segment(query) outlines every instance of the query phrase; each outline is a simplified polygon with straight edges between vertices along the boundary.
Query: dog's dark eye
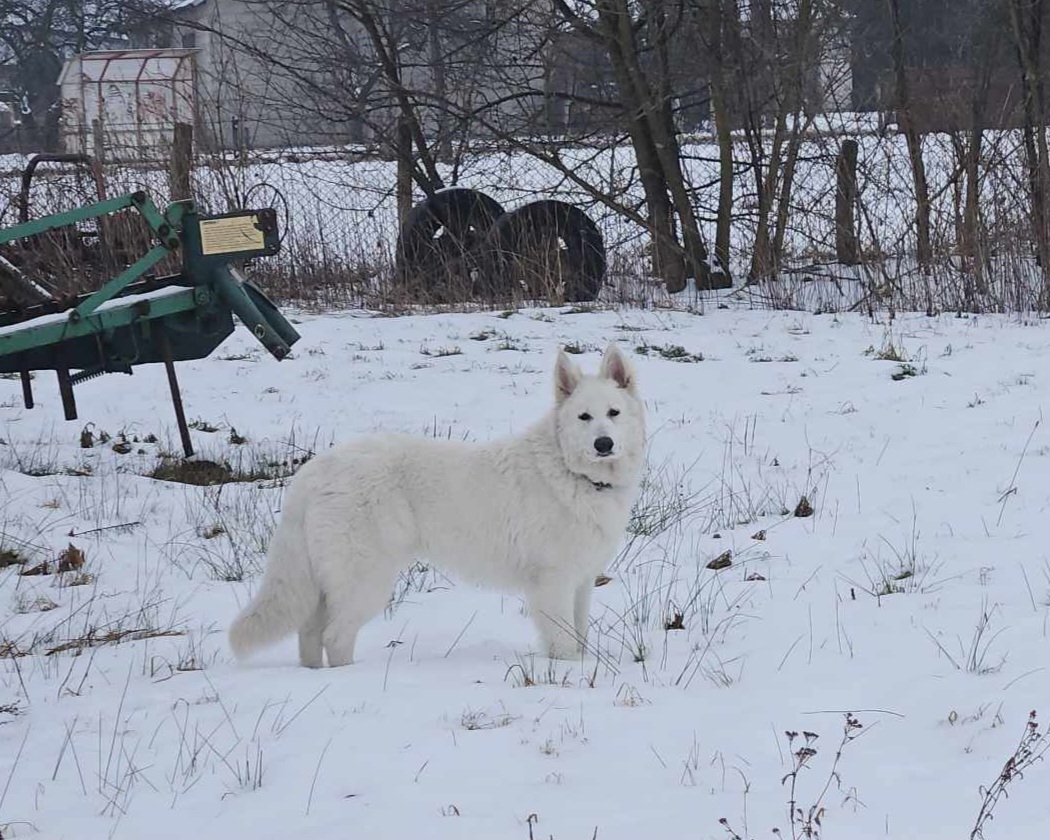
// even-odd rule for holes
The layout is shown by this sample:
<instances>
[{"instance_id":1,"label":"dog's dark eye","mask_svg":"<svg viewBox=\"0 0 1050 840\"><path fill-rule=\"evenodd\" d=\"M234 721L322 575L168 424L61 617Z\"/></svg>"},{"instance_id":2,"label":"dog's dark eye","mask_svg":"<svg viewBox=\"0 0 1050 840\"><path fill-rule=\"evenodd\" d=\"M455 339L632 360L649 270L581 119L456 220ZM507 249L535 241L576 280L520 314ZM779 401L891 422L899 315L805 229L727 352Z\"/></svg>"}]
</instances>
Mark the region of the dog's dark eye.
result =
<instances>
[{"instance_id":1,"label":"dog's dark eye","mask_svg":"<svg viewBox=\"0 0 1050 840\"><path fill-rule=\"evenodd\" d=\"M584 412L579 415L579 419L583 421L589 421L593 419L591 413Z\"/></svg>"},{"instance_id":2,"label":"dog's dark eye","mask_svg":"<svg viewBox=\"0 0 1050 840\"><path fill-rule=\"evenodd\" d=\"M612 408L607 412L607 416L611 418L617 417L620 413L620 409Z\"/></svg>"}]
</instances>

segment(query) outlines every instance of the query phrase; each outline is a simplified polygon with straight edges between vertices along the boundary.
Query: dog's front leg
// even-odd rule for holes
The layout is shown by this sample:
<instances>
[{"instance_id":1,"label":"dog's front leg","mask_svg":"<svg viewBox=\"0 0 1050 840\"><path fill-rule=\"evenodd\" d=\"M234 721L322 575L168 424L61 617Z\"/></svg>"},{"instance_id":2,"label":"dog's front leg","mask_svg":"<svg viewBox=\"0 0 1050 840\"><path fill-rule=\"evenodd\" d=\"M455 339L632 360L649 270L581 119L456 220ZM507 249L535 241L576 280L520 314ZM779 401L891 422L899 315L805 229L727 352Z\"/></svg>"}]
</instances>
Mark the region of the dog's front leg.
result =
<instances>
[{"instance_id":1,"label":"dog's front leg","mask_svg":"<svg viewBox=\"0 0 1050 840\"><path fill-rule=\"evenodd\" d=\"M575 612L577 591L564 580L541 580L526 593L529 609L539 631L542 644L542 652L554 659L575 659L579 657L582 648L576 631Z\"/></svg>"},{"instance_id":2,"label":"dog's front leg","mask_svg":"<svg viewBox=\"0 0 1050 840\"><path fill-rule=\"evenodd\" d=\"M574 605L573 614L576 639L581 648L585 648L588 634L591 598L593 593L594 583L592 579L586 579L583 583L577 586L574 596Z\"/></svg>"}]
</instances>

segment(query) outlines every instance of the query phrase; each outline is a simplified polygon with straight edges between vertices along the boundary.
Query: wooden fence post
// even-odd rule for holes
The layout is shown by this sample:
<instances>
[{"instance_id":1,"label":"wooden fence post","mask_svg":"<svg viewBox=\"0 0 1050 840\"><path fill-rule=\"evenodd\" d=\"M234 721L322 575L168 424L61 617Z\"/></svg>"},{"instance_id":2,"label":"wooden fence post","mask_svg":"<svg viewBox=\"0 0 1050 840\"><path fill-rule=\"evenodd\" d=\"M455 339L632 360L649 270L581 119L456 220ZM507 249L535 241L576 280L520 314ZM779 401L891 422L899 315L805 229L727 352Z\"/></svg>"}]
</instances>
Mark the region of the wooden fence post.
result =
<instances>
[{"instance_id":1,"label":"wooden fence post","mask_svg":"<svg viewBox=\"0 0 1050 840\"><path fill-rule=\"evenodd\" d=\"M193 126L187 123L177 122L174 127L174 132L169 175L170 197L172 201L188 199L193 198L193 192L191 178L193 155Z\"/></svg>"},{"instance_id":2,"label":"wooden fence post","mask_svg":"<svg viewBox=\"0 0 1050 840\"><path fill-rule=\"evenodd\" d=\"M105 137L102 120L96 119L92 121L92 147L91 154L95 161L100 165L105 165L106 153ZM82 151L87 152L86 148Z\"/></svg>"},{"instance_id":3,"label":"wooden fence post","mask_svg":"<svg viewBox=\"0 0 1050 840\"><path fill-rule=\"evenodd\" d=\"M859 250L854 211L857 204L857 176L858 144L856 140L846 139L842 143L836 164L837 183L835 217L836 259L841 264L851 266L860 263Z\"/></svg>"}]
</instances>

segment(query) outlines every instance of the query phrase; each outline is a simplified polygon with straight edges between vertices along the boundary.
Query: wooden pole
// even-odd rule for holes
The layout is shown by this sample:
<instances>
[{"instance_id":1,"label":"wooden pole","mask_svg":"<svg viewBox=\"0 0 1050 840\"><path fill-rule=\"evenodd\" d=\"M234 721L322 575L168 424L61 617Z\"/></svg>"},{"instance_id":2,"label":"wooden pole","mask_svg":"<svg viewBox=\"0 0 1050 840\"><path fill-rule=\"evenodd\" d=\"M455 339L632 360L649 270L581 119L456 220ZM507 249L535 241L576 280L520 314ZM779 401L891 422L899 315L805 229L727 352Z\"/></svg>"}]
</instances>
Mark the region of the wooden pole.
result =
<instances>
[{"instance_id":1,"label":"wooden pole","mask_svg":"<svg viewBox=\"0 0 1050 840\"><path fill-rule=\"evenodd\" d=\"M413 202L413 182L412 178L413 156L413 141L411 129L406 119L402 116L397 119L396 136L397 178L396 186L397 206L399 222L403 224L412 208Z\"/></svg>"},{"instance_id":2,"label":"wooden pole","mask_svg":"<svg viewBox=\"0 0 1050 840\"><path fill-rule=\"evenodd\" d=\"M97 119L92 121L92 156L99 165L104 165L106 157L105 135L102 121Z\"/></svg>"},{"instance_id":3,"label":"wooden pole","mask_svg":"<svg viewBox=\"0 0 1050 840\"><path fill-rule=\"evenodd\" d=\"M856 140L846 139L842 143L836 164L837 184L835 213L836 255L838 263L849 266L856 265L860 262L854 210L857 205L857 178L858 144Z\"/></svg>"},{"instance_id":4,"label":"wooden pole","mask_svg":"<svg viewBox=\"0 0 1050 840\"><path fill-rule=\"evenodd\" d=\"M174 127L171 160L169 173L170 195L172 201L190 199L193 195L191 176L193 157L193 126L187 123L177 122Z\"/></svg>"}]
</instances>

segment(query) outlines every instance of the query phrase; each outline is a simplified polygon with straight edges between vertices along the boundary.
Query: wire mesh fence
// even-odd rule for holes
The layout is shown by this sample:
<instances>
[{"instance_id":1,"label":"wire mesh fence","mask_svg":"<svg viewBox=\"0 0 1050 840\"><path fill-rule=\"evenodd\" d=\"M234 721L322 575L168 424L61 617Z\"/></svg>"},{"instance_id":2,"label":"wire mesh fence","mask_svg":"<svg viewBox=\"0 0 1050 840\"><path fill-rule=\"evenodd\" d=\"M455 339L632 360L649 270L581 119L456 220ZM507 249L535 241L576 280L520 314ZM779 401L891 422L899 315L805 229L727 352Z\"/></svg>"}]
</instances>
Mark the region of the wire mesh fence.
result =
<instances>
[{"instance_id":1,"label":"wire mesh fence","mask_svg":"<svg viewBox=\"0 0 1050 840\"><path fill-rule=\"evenodd\" d=\"M751 299L778 306L835 309L859 304L923 309L1001 311L1036 309L1045 304L1043 272L1036 259L1025 180L1025 149L1019 130L984 131L978 163L978 216L967 217L969 138L957 133L927 134L922 141L929 185L933 259L920 268L916 263L915 196L904 138L885 125L843 114L838 124L812 124L800 144L791 193L785 207L783 257L777 276L745 287ZM360 148L324 147L196 154L189 169L190 193L207 214L262 206L276 208L282 239L281 253L252 265L253 274L273 297L310 306L397 306L417 299L398 279L397 163ZM482 192L504 210L514 212L533 202L557 199L580 209L593 223L605 250L605 279L597 300L658 305L669 299L651 270L651 240L646 227L617 208L643 207L644 198L631 146L611 142L559 147L559 160L568 163L574 178L521 149L473 148L440 165L448 183ZM150 154L106 145L95 170L85 163L55 162L40 166L27 186L23 185L24 156L0 157L0 226L74 207L107 196L144 189L161 205L173 195L171 148L153 146ZM139 242L132 228L110 243L99 239L96 231L81 230L76 242L54 238L48 276L73 278L55 286L63 293L94 282L129 256ZM730 267L738 278L745 274L758 234L760 180L769 170L740 136L736 138ZM718 203L719 151L712 135L682 136L681 157L705 235L712 239ZM854 213L857 265L842 264L837 241L838 160L844 138L858 146ZM558 302L569 299L563 286L512 282L481 296L469 290L454 296L458 305L516 303L529 298ZM109 261L87 259L92 248L108 251ZM550 272L551 261L537 248L539 270Z\"/></svg>"}]
</instances>

